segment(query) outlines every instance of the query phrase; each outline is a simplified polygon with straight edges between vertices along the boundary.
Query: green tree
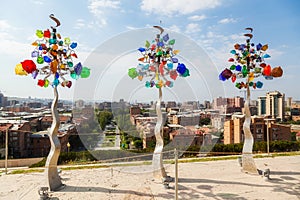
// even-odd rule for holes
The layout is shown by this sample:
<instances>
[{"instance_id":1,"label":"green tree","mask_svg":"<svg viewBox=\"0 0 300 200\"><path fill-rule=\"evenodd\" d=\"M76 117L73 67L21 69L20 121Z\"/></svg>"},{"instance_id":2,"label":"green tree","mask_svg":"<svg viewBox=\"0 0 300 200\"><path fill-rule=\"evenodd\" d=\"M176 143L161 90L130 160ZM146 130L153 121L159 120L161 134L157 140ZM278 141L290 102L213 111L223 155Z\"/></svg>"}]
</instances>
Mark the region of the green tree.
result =
<instances>
[{"instance_id":1,"label":"green tree","mask_svg":"<svg viewBox=\"0 0 300 200\"><path fill-rule=\"evenodd\" d=\"M212 119L205 117L207 118L200 118L199 126L208 125L210 124L211 120Z\"/></svg>"},{"instance_id":2,"label":"green tree","mask_svg":"<svg viewBox=\"0 0 300 200\"><path fill-rule=\"evenodd\" d=\"M102 130L105 130L106 125L110 124L113 118L113 114L111 112L107 111L101 111L97 113L97 118L99 123Z\"/></svg>"},{"instance_id":3,"label":"green tree","mask_svg":"<svg viewBox=\"0 0 300 200\"><path fill-rule=\"evenodd\" d=\"M297 132L291 132L291 141L296 141L296 136Z\"/></svg>"}]
</instances>

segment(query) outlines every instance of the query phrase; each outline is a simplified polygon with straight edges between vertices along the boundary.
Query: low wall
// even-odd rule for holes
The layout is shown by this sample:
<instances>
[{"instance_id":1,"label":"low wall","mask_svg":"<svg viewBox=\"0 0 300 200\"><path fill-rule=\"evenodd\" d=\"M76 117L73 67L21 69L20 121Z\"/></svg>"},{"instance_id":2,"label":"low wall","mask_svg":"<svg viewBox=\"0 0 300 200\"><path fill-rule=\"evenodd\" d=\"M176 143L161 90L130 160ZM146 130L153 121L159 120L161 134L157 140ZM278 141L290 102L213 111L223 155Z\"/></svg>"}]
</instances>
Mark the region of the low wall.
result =
<instances>
[{"instance_id":1,"label":"low wall","mask_svg":"<svg viewBox=\"0 0 300 200\"><path fill-rule=\"evenodd\" d=\"M43 158L43 157L41 158L33 158L17 159L9 159L8 162L8 167L26 167L38 162L42 160ZM5 168L5 160L0 160L0 168Z\"/></svg>"}]
</instances>

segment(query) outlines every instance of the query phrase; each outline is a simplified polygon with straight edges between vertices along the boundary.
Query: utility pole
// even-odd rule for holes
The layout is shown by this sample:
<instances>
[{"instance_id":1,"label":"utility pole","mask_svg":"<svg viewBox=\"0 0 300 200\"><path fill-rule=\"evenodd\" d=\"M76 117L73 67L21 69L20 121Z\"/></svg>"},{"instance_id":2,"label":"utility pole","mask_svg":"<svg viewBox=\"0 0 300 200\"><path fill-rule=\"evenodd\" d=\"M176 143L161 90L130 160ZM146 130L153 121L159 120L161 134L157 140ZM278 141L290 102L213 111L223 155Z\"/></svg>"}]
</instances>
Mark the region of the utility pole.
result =
<instances>
[{"instance_id":1,"label":"utility pole","mask_svg":"<svg viewBox=\"0 0 300 200\"><path fill-rule=\"evenodd\" d=\"M7 127L6 132L5 147L5 174L7 174L8 160L8 129Z\"/></svg>"}]
</instances>

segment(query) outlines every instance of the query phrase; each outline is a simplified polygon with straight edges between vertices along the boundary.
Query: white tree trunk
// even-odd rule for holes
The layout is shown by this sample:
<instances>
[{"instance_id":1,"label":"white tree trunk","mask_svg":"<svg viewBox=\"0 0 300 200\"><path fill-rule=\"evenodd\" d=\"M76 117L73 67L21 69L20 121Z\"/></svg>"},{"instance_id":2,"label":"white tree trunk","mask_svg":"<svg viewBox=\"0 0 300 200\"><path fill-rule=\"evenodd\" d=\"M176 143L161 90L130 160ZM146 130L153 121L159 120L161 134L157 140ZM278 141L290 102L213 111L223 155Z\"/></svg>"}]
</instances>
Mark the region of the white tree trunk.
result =
<instances>
[{"instance_id":1,"label":"white tree trunk","mask_svg":"<svg viewBox=\"0 0 300 200\"><path fill-rule=\"evenodd\" d=\"M163 89L159 88L159 99L156 104L157 122L155 128L155 132L156 144L153 156L153 160L152 161L154 172L154 176L158 178L162 178L167 176L165 170L163 166L162 156L163 146L164 144L162 132L162 128L163 122L161 108L162 90Z\"/></svg>"},{"instance_id":2,"label":"white tree trunk","mask_svg":"<svg viewBox=\"0 0 300 200\"><path fill-rule=\"evenodd\" d=\"M61 145L59 140L57 136L58 132L59 124L60 126L59 115L57 109L58 96L57 87L54 87L54 97L51 108L52 116L53 119L51 127L49 131L49 137L51 145L51 148L48 156L47 159L45 167L46 177L47 175L47 181L50 191L54 191L59 189L62 185L61 179L59 175L58 176L57 164L58 158L60 154Z\"/></svg>"},{"instance_id":3,"label":"white tree trunk","mask_svg":"<svg viewBox=\"0 0 300 200\"><path fill-rule=\"evenodd\" d=\"M244 105L245 113L245 120L243 125L244 137L243 153L242 158L242 163L243 171L247 173L256 174L258 173L257 168L254 161L252 152L253 150L253 142L254 142L252 134L250 129L251 119L251 115L249 107L250 101L250 90L248 86L247 88L247 97Z\"/></svg>"}]
</instances>

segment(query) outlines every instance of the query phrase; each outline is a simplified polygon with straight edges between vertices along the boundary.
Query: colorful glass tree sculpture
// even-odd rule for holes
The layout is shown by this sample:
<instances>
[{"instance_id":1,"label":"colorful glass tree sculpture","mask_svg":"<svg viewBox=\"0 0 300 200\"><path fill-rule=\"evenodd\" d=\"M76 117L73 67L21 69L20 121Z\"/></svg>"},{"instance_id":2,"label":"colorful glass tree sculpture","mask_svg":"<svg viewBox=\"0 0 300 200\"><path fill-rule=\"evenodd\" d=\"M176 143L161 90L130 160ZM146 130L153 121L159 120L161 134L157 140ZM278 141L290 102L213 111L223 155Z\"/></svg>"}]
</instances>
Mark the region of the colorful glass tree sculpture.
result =
<instances>
[{"instance_id":1,"label":"colorful glass tree sculpture","mask_svg":"<svg viewBox=\"0 0 300 200\"><path fill-rule=\"evenodd\" d=\"M232 63L229 69L225 68L219 75L219 79L223 81L230 79L235 85L239 89L246 88L247 95L244 108L245 110L245 120L243 125L244 137L243 155L242 160L243 171L249 173L257 174L257 169L254 162L252 153L253 145L253 137L250 129L251 117L249 108L250 100L250 86L254 89L258 88L262 88L264 82L258 81L254 82L254 79L263 76L267 80L272 80L273 78L282 77L283 71L280 66L276 67L272 69L270 65L265 63L265 59L270 58L270 55L266 53L267 48L268 50L268 45L257 44L251 43L253 28L245 28L251 32L243 35L247 37L245 44L235 44L234 49L229 52L234 56L231 58L229 58L228 62ZM245 79L245 81L236 82L237 79Z\"/></svg>"},{"instance_id":2,"label":"colorful glass tree sculpture","mask_svg":"<svg viewBox=\"0 0 300 200\"><path fill-rule=\"evenodd\" d=\"M50 18L56 22L56 27L51 27L51 30L37 30L35 35L39 38L31 44L36 47L31 54L32 59L25 60L15 66L15 73L18 75L26 75L31 74L34 79L38 78L37 85L44 88L51 86L54 90L54 97L51 108L52 115L53 119L51 127L49 131L49 135L51 147L45 166L46 170L48 186L51 191L59 189L62 185L61 179L58 174L57 163L60 152L61 145L57 135L60 123L57 109L58 95L57 87L60 86L70 88L72 85L72 81L66 79L64 75L70 74L71 79L88 78L90 74L90 69L82 66L80 62L75 65L73 63L73 59L78 57L77 56L74 50L77 46L77 42L71 42L70 38L67 37L63 39L56 29L60 25L60 21L51 14ZM36 63L42 67L37 67Z\"/></svg>"},{"instance_id":3,"label":"colorful glass tree sculpture","mask_svg":"<svg viewBox=\"0 0 300 200\"><path fill-rule=\"evenodd\" d=\"M158 33L154 40L150 42L147 40L145 43L145 47L141 47L137 50L142 54L142 57L138 59L139 63L137 67L131 68L128 71L128 75L133 79L137 77L141 82L145 76L151 79L145 82L145 86L148 88L158 88L159 92L159 98L156 104L157 122L155 128L156 145L153 156L153 160L154 174L161 177L165 178L167 177L162 161L162 152L164 144L163 145L162 126L163 122L162 117L161 107L162 93L162 88L167 86L171 88L178 76L185 77L190 76L189 71L183 63L179 63L178 57L177 59L176 56L179 52L179 50L172 49L175 43L175 39L170 40L168 34L164 35L161 39L161 36L164 31L163 27L157 26L153 26L161 31L159 35Z\"/></svg>"}]
</instances>

